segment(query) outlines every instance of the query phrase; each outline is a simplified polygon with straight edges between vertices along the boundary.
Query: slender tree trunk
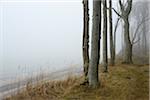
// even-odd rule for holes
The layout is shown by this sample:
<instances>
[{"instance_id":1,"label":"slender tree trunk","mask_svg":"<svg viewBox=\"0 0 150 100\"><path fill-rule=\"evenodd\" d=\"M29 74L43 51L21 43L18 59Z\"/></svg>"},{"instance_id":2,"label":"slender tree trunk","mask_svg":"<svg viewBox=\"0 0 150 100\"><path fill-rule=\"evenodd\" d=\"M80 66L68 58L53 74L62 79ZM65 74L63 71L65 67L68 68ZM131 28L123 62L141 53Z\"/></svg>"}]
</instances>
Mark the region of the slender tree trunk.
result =
<instances>
[{"instance_id":1,"label":"slender tree trunk","mask_svg":"<svg viewBox=\"0 0 150 100\"><path fill-rule=\"evenodd\" d=\"M125 49L124 62L122 63L131 64L132 64L132 45L130 40L129 31L129 22L128 17L124 17L126 18L123 18L124 22L124 39L125 45Z\"/></svg>"},{"instance_id":2,"label":"slender tree trunk","mask_svg":"<svg viewBox=\"0 0 150 100\"><path fill-rule=\"evenodd\" d=\"M144 51L143 55L146 56L147 54L147 44L146 31L146 26L147 28L146 23L143 23L143 30L142 28L143 32L142 38L143 36L142 40L143 50ZM146 19L145 17L144 19Z\"/></svg>"},{"instance_id":3,"label":"slender tree trunk","mask_svg":"<svg viewBox=\"0 0 150 100\"><path fill-rule=\"evenodd\" d=\"M116 53L116 35L117 29L119 22L120 18L118 18L116 24L115 23L114 34L114 39L113 43L114 43L113 47L113 51L114 61L115 63Z\"/></svg>"},{"instance_id":4,"label":"slender tree trunk","mask_svg":"<svg viewBox=\"0 0 150 100\"><path fill-rule=\"evenodd\" d=\"M89 81L88 80L88 75L89 61L89 11L88 13L89 9L88 4L88 0L83 0L83 8L84 16L84 20L83 25L84 23L83 32L83 42L82 46L83 52L83 64L84 68L85 82Z\"/></svg>"},{"instance_id":5,"label":"slender tree trunk","mask_svg":"<svg viewBox=\"0 0 150 100\"><path fill-rule=\"evenodd\" d=\"M100 25L101 21L101 0L93 0L93 20L92 31L92 35L91 50L91 58L90 63L88 76L89 80L89 85L94 88L95 88L100 85L99 84L98 70L100 51L99 53L100 49L100 29L101 25L100 27L101 23Z\"/></svg>"},{"instance_id":6,"label":"slender tree trunk","mask_svg":"<svg viewBox=\"0 0 150 100\"><path fill-rule=\"evenodd\" d=\"M104 72L107 72L108 70L107 66L108 67L107 51L107 1L105 0L103 0L103 6L104 4L103 9L103 62L104 68Z\"/></svg>"},{"instance_id":7,"label":"slender tree trunk","mask_svg":"<svg viewBox=\"0 0 150 100\"><path fill-rule=\"evenodd\" d=\"M109 29L110 33L109 31L110 35L109 33L110 37L109 35L110 41L110 65L114 66L112 65L114 65L114 61L115 57L114 59L115 54L113 53L115 53L113 47L114 47L113 44L114 46L113 37L113 31L112 18L112 0L109 0Z\"/></svg>"}]
</instances>

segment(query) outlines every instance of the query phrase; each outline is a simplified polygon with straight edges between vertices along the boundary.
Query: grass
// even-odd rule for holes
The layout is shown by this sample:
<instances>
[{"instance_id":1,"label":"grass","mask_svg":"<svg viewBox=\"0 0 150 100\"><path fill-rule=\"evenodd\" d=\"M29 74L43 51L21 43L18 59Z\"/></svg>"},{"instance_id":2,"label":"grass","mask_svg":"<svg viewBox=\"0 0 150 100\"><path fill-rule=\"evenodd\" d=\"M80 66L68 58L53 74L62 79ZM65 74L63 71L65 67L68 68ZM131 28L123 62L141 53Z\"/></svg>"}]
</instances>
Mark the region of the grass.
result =
<instances>
[{"instance_id":1,"label":"grass","mask_svg":"<svg viewBox=\"0 0 150 100\"><path fill-rule=\"evenodd\" d=\"M115 66L109 66L109 73L104 73L100 72L100 87L96 89L93 89L85 85L80 85L83 81L83 77L69 77L68 79L64 80L51 81L38 83L37 85L33 85L29 83L27 84L26 88L16 95L11 96L6 98L5 100L149 100L149 66L147 65L125 65L119 64Z\"/></svg>"}]
</instances>

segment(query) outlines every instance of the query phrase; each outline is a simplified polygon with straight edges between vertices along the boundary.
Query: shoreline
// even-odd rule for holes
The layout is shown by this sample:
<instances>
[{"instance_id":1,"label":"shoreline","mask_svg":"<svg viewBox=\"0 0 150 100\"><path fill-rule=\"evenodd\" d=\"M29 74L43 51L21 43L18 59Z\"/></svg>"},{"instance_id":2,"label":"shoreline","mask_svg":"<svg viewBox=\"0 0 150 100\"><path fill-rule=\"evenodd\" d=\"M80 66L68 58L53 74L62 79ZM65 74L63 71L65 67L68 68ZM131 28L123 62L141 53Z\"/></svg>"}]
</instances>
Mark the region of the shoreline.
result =
<instances>
[{"instance_id":1,"label":"shoreline","mask_svg":"<svg viewBox=\"0 0 150 100\"><path fill-rule=\"evenodd\" d=\"M24 79L17 81L13 80L15 81L12 83L7 84L0 87L0 99L4 98L5 97L10 96L14 94L18 93L18 91L23 90L21 89L25 88L27 83L30 82L33 84L35 84L42 81L57 80L62 80L70 76L71 74L71 76L73 75L77 76L75 75L80 75L82 74L82 70L81 67L72 67L74 68L70 67L72 68L67 68L62 70L56 71L48 74L46 73L47 74L42 73L40 76L40 74L36 76Z\"/></svg>"}]
</instances>

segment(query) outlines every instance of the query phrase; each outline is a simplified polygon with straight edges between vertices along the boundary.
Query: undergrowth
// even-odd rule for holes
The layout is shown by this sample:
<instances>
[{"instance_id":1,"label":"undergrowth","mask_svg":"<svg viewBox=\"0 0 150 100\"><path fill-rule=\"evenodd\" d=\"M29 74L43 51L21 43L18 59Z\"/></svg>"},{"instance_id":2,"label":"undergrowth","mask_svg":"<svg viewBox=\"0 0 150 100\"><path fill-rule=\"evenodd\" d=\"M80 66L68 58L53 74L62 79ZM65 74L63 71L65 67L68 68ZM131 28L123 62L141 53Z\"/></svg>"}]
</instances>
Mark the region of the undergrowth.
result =
<instances>
[{"instance_id":1,"label":"undergrowth","mask_svg":"<svg viewBox=\"0 0 150 100\"><path fill-rule=\"evenodd\" d=\"M120 65L113 66L109 66L109 72L107 73L102 73L100 70L100 77L99 75L100 81L100 87L95 89L91 88L86 85L81 85L81 82L82 84L84 78L82 77L70 77L65 80L49 81L43 82L37 83L39 84L34 85L30 83L27 84L26 88L16 95L11 96L6 98L5 100L149 100L149 69L148 65L124 65L120 64Z\"/></svg>"}]
</instances>

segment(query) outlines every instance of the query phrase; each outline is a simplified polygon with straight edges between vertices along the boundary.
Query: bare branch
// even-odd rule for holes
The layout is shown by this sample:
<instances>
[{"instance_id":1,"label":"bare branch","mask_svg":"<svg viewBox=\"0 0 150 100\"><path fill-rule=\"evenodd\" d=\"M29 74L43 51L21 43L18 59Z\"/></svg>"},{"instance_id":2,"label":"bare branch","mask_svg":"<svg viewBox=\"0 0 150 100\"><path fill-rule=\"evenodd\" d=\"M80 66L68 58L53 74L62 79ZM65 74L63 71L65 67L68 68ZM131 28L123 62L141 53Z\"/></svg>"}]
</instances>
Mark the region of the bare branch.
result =
<instances>
[{"instance_id":1,"label":"bare branch","mask_svg":"<svg viewBox=\"0 0 150 100\"><path fill-rule=\"evenodd\" d=\"M120 18L121 16L122 15L118 13L116 9L112 8L107 8L107 10L112 9Z\"/></svg>"},{"instance_id":2,"label":"bare branch","mask_svg":"<svg viewBox=\"0 0 150 100\"><path fill-rule=\"evenodd\" d=\"M122 17L121 14L120 14L113 8L112 8L115 13L120 17Z\"/></svg>"},{"instance_id":3,"label":"bare branch","mask_svg":"<svg viewBox=\"0 0 150 100\"><path fill-rule=\"evenodd\" d=\"M140 40L140 38L139 38L134 42L131 44L133 45L139 42Z\"/></svg>"},{"instance_id":4,"label":"bare branch","mask_svg":"<svg viewBox=\"0 0 150 100\"><path fill-rule=\"evenodd\" d=\"M118 17L116 22L114 30L114 34L116 34L117 29L120 18L121 17Z\"/></svg>"},{"instance_id":5,"label":"bare branch","mask_svg":"<svg viewBox=\"0 0 150 100\"><path fill-rule=\"evenodd\" d=\"M138 31L143 24L144 23L150 20L150 18L147 19L143 18L141 22L140 21L140 25L139 23L134 33L134 34L132 41L132 45L137 35ZM144 21L144 19L145 19L145 20Z\"/></svg>"}]
</instances>

